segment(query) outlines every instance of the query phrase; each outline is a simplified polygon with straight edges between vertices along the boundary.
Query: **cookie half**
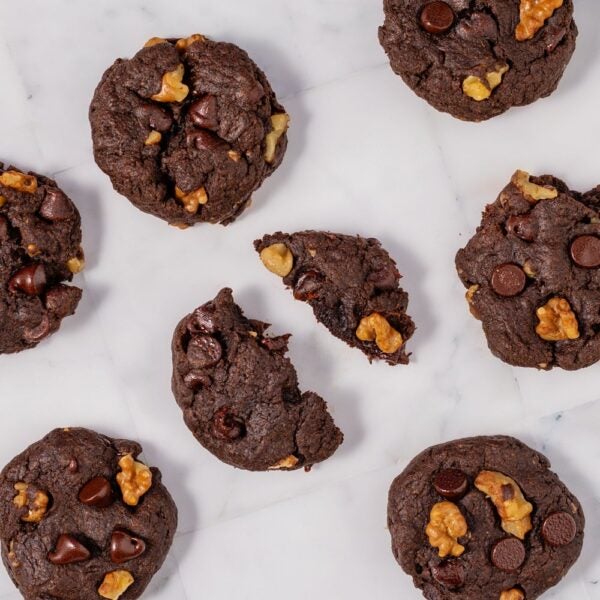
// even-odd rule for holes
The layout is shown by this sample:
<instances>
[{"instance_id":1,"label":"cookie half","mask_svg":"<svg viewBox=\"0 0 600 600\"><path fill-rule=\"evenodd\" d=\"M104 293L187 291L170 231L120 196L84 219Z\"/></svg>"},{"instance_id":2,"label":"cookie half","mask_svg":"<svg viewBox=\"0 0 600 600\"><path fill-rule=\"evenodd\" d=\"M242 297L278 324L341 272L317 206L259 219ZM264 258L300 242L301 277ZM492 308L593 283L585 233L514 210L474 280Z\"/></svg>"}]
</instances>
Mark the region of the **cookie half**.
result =
<instances>
[{"instance_id":1,"label":"cookie half","mask_svg":"<svg viewBox=\"0 0 600 600\"><path fill-rule=\"evenodd\" d=\"M555 90L575 49L577 29L573 19L573 0L384 0L385 22L379 33L380 41L389 57L392 68L413 91L437 109L464 120L481 121L499 115L514 106L522 106L549 95Z\"/></svg>"},{"instance_id":2,"label":"cookie half","mask_svg":"<svg viewBox=\"0 0 600 600\"><path fill-rule=\"evenodd\" d=\"M26 600L61 598L68 600L129 599L139 598L169 551L177 525L177 510L171 497L161 482L161 472L138 461L142 447L133 441L112 439L86 429L56 429L11 461L0 474L0 532L2 559L13 581Z\"/></svg>"},{"instance_id":3,"label":"cookie half","mask_svg":"<svg viewBox=\"0 0 600 600\"><path fill-rule=\"evenodd\" d=\"M115 189L129 199L137 208L181 227L203 222L229 224L248 206L252 194L281 163L287 144L288 115L279 103L264 74L243 50L232 44L212 41L197 34L183 40L154 38L130 60L119 59L106 72L96 90L90 109L94 154L98 165L111 179Z\"/></svg>"},{"instance_id":4,"label":"cookie half","mask_svg":"<svg viewBox=\"0 0 600 600\"><path fill-rule=\"evenodd\" d=\"M518 171L496 201L487 207L477 232L464 249L459 251L456 258L458 274L468 291L467 296L472 312L482 323L489 347L494 354L510 365L543 369L559 367L572 371L600 361L600 187L584 194L572 191L561 181L551 176L533 177L522 171Z\"/></svg>"},{"instance_id":5,"label":"cookie half","mask_svg":"<svg viewBox=\"0 0 600 600\"><path fill-rule=\"evenodd\" d=\"M400 274L394 261L376 239L325 232L307 231L289 234L279 232L255 241L255 247L267 269L282 278L285 285L293 290L294 297L309 304L319 322L326 326L331 333L351 346L360 349L370 360L381 359L392 365L409 363L409 356L405 349L406 342L413 335L415 328L413 321L407 314L408 294L399 287Z\"/></svg>"},{"instance_id":6,"label":"cookie half","mask_svg":"<svg viewBox=\"0 0 600 600\"><path fill-rule=\"evenodd\" d=\"M324 400L312 392L300 392L295 368L286 356L289 335L270 337L265 335L268 324L245 318L241 310L235 303L230 289L222 289L215 299L203 305L182 320L177 326L172 343L173 361L172 389L188 427L203 446L222 461L239 468L253 471L290 470L309 467L330 457L342 442L344 436L335 425Z\"/></svg>"},{"instance_id":7,"label":"cookie half","mask_svg":"<svg viewBox=\"0 0 600 600\"><path fill-rule=\"evenodd\" d=\"M462 439L429 448L414 459L392 485L389 494L388 517L393 553L403 570L412 577L415 585L429 600L533 600L560 581L577 559L582 549L585 519L580 503L552 471L546 457L512 437L494 436Z\"/></svg>"},{"instance_id":8,"label":"cookie half","mask_svg":"<svg viewBox=\"0 0 600 600\"><path fill-rule=\"evenodd\" d=\"M74 204L52 179L30 172L24 172L0 163L0 353L13 353L32 348L59 328L63 318L73 315L83 293L78 287L64 285L84 268L80 215Z\"/></svg>"}]
</instances>

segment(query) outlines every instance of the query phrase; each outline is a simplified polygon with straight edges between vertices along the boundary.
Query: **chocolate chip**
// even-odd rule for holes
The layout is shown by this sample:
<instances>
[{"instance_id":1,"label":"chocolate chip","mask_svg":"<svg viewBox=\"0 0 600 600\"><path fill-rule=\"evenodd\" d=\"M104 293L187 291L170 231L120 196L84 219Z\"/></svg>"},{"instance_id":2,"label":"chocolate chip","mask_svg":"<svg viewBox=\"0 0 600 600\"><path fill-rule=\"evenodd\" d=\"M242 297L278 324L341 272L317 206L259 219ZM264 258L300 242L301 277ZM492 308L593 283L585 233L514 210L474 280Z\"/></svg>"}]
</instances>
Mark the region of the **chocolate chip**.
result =
<instances>
[{"instance_id":1,"label":"chocolate chip","mask_svg":"<svg viewBox=\"0 0 600 600\"><path fill-rule=\"evenodd\" d=\"M571 244L570 251L573 261L579 266L585 268L596 268L600 266L600 238L590 235L583 235L574 239Z\"/></svg>"},{"instance_id":2,"label":"chocolate chip","mask_svg":"<svg viewBox=\"0 0 600 600\"><path fill-rule=\"evenodd\" d=\"M188 134L186 138L187 144L201 150L213 151L222 150L229 148L229 144L210 131L204 130L197 130L199 131L194 131Z\"/></svg>"},{"instance_id":3,"label":"chocolate chip","mask_svg":"<svg viewBox=\"0 0 600 600\"><path fill-rule=\"evenodd\" d=\"M505 297L512 297L518 295L524 290L526 283L526 275L522 268L514 264L507 263L498 266L494 269L491 280L491 284L494 291L499 295Z\"/></svg>"},{"instance_id":4,"label":"chocolate chip","mask_svg":"<svg viewBox=\"0 0 600 600\"><path fill-rule=\"evenodd\" d=\"M96 477L89 481L80 491L78 497L81 503L98 508L105 508L109 506L113 503L114 499L112 487L109 481L103 477Z\"/></svg>"},{"instance_id":5,"label":"chocolate chip","mask_svg":"<svg viewBox=\"0 0 600 600\"><path fill-rule=\"evenodd\" d=\"M544 521L542 527L542 536L549 545L556 547L564 546L570 544L574 539L577 533L577 526L575 520L569 513L563 512L556 512L547 517Z\"/></svg>"},{"instance_id":6,"label":"chocolate chip","mask_svg":"<svg viewBox=\"0 0 600 600\"><path fill-rule=\"evenodd\" d=\"M46 193L39 210L39 213L43 218L53 222L63 221L68 219L73 215L74 209L72 204L65 194L59 190L55 189L46 190Z\"/></svg>"},{"instance_id":7,"label":"chocolate chip","mask_svg":"<svg viewBox=\"0 0 600 600\"><path fill-rule=\"evenodd\" d=\"M144 126L160 132L166 132L171 128L173 121L172 117L165 111L158 106L153 104L149 104L136 108L134 111L135 116L141 121Z\"/></svg>"},{"instance_id":8,"label":"chocolate chip","mask_svg":"<svg viewBox=\"0 0 600 600\"><path fill-rule=\"evenodd\" d=\"M505 572L510 573L517 571L522 565L526 557L526 552L524 544L514 536L509 538L505 538L497 542L492 548L491 557L492 562L496 568Z\"/></svg>"},{"instance_id":9,"label":"chocolate chip","mask_svg":"<svg viewBox=\"0 0 600 600\"><path fill-rule=\"evenodd\" d=\"M308 270L299 276L299 277L294 285L293 295L297 300L306 301L312 300L318 298L320 290L324 281L323 275L314 270Z\"/></svg>"},{"instance_id":10,"label":"chocolate chip","mask_svg":"<svg viewBox=\"0 0 600 600\"><path fill-rule=\"evenodd\" d=\"M189 107L188 114L191 120L197 127L210 129L214 130L218 128L217 111L217 105L216 98L211 95L206 95L195 102Z\"/></svg>"},{"instance_id":11,"label":"chocolate chip","mask_svg":"<svg viewBox=\"0 0 600 600\"><path fill-rule=\"evenodd\" d=\"M439 471L436 475L433 482L434 487L439 494L444 497L450 499L457 499L463 496L466 492L468 488L468 479L465 473L457 469L451 468Z\"/></svg>"},{"instance_id":12,"label":"chocolate chip","mask_svg":"<svg viewBox=\"0 0 600 600\"><path fill-rule=\"evenodd\" d=\"M196 335L190 341L187 350L187 358L189 362L193 367L202 368L210 367L216 365L222 357L222 347L218 340L212 337L205 335Z\"/></svg>"},{"instance_id":13,"label":"chocolate chip","mask_svg":"<svg viewBox=\"0 0 600 600\"><path fill-rule=\"evenodd\" d=\"M8 287L11 292L21 291L29 295L34 296L42 294L45 289L47 281L45 269L43 264L33 264L19 270L13 275L9 281Z\"/></svg>"},{"instance_id":14,"label":"chocolate chip","mask_svg":"<svg viewBox=\"0 0 600 600\"><path fill-rule=\"evenodd\" d=\"M463 585L465 580L465 573L463 565L459 562L455 560L450 560L431 567L431 570L433 577L437 582L450 589L456 589Z\"/></svg>"},{"instance_id":15,"label":"chocolate chip","mask_svg":"<svg viewBox=\"0 0 600 600\"><path fill-rule=\"evenodd\" d=\"M209 376L195 371L190 371L184 378L184 382L191 390L196 391L211 384L211 380Z\"/></svg>"},{"instance_id":16,"label":"chocolate chip","mask_svg":"<svg viewBox=\"0 0 600 600\"><path fill-rule=\"evenodd\" d=\"M230 408L225 406L220 408L215 414L212 421L212 431L214 436L225 441L233 441L244 436L246 430L244 421L235 415Z\"/></svg>"},{"instance_id":17,"label":"chocolate chip","mask_svg":"<svg viewBox=\"0 0 600 600\"><path fill-rule=\"evenodd\" d=\"M69 472L72 473L77 473L79 468L78 462L76 458L71 458L68 467Z\"/></svg>"},{"instance_id":18,"label":"chocolate chip","mask_svg":"<svg viewBox=\"0 0 600 600\"><path fill-rule=\"evenodd\" d=\"M291 335L282 335L284 336L270 337L265 337L261 339L261 344L268 349L273 352L286 352L288 348L288 342Z\"/></svg>"},{"instance_id":19,"label":"chocolate chip","mask_svg":"<svg viewBox=\"0 0 600 600\"><path fill-rule=\"evenodd\" d=\"M207 304L196 309L193 313L187 325L188 330L192 332L201 332L211 334L216 331L214 320L214 306L210 304Z\"/></svg>"},{"instance_id":20,"label":"chocolate chip","mask_svg":"<svg viewBox=\"0 0 600 600\"><path fill-rule=\"evenodd\" d=\"M515 495L515 490L512 484L502 484L501 489L502 497L503 501L508 501L513 499Z\"/></svg>"},{"instance_id":21,"label":"chocolate chip","mask_svg":"<svg viewBox=\"0 0 600 600\"><path fill-rule=\"evenodd\" d=\"M421 25L428 33L437 34L441 34L446 32L454 25L455 15L453 9L445 2L436 0L425 5L420 14L420 21Z\"/></svg>"},{"instance_id":22,"label":"chocolate chip","mask_svg":"<svg viewBox=\"0 0 600 600\"><path fill-rule=\"evenodd\" d=\"M34 327L24 329L23 333L23 337L26 341L31 343L38 342L47 336L50 332L50 320L48 314L44 313L39 324Z\"/></svg>"},{"instance_id":23,"label":"chocolate chip","mask_svg":"<svg viewBox=\"0 0 600 600\"><path fill-rule=\"evenodd\" d=\"M506 230L510 233L525 241L533 242L536 238L538 233L538 225L535 219L529 214L525 214L523 215L514 215L509 218L506 223Z\"/></svg>"},{"instance_id":24,"label":"chocolate chip","mask_svg":"<svg viewBox=\"0 0 600 600\"><path fill-rule=\"evenodd\" d=\"M120 564L138 557L146 551L146 544L142 539L135 537L124 531L120 530L114 530L111 537L110 553L111 561L116 564Z\"/></svg>"},{"instance_id":25,"label":"chocolate chip","mask_svg":"<svg viewBox=\"0 0 600 600\"><path fill-rule=\"evenodd\" d=\"M91 554L89 550L75 538L73 536L64 534L59 537L54 551L48 554L48 560L54 564L59 565L65 565L86 560L90 558Z\"/></svg>"}]
</instances>

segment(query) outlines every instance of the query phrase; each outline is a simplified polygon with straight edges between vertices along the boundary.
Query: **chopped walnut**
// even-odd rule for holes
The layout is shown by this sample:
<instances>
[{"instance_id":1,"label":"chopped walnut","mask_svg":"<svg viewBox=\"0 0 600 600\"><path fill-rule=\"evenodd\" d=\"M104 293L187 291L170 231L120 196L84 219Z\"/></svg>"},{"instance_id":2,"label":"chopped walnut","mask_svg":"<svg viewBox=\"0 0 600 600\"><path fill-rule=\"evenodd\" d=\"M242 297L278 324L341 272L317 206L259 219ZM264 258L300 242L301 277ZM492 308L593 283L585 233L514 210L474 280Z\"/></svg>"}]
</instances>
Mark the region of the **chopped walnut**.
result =
<instances>
[{"instance_id":1,"label":"chopped walnut","mask_svg":"<svg viewBox=\"0 0 600 600\"><path fill-rule=\"evenodd\" d=\"M558 190L551 186L544 186L538 185L530 181L531 174L521 170L517 170L513 176L511 181L522 193L525 198L530 202L535 203L540 200L551 199L555 199L558 195Z\"/></svg>"},{"instance_id":2,"label":"chopped walnut","mask_svg":"<svg viewBox=\"0 0 600 600\"><path fill-rule=\"evenodd\" d=\"M499 600L524 600L525 596L522 591L515 588L501 592Z\"/></svg>"},{"instance_id":3,"label":"chopped walnut","mask_svg":"<svg viewBox=\"0 0 600 600\"><path fill-rule=\"evenodd\" d=\"M286 245L282 243L276 243L264 248L260 253L260 259L268 270L281 277L287 276L292 270L294 262L294 258L292 253Z\"/></svg>"},{"instance_id":4,"label":"chopped walnut","mask_svg":"<svg viewBox=\"0 0 600 600\"><path fill-rule=\"evenodd\" d=\"M492 500L502 521L502 527L504 531L522 540L532 528L531 517L533 506L525 498L518 484L512 479L499 472L491 471L481 471L475 481L475 487Z\"/></svg>"},{"instance_id":5,"label":"chopped walnut","mask_svg":"<svg viewBox=\"0 0 600 600\"><path fill-rule=\"evenodd\" d=\"M41 249L40 251L39 247L35 244L32 243L27 245L26 249L27 253L30 257L34 257L40 255L41 253Z\"/></svg>"},{"instance_id":6,"label":"chopped walnut","mask_svg":"<svg viewBox=\"0 0 600 600\"><path fill-rule=\"evenodd\" d=\"M175 189L175 194L177 198L183 205L186 211L191 214L197 214L200 205L205 205L208 201L208 196L204 187L201 187L194 191L187 194L177 187Z\"/></svg>"},{"instance_id":7,"label":"chopped walnut","mask_svg":"<svg viewBox=\"0 0 600 600\"><path fill-rule=\"evenodd\" d=\"M532 261L528 260L526 260L523 265L523 270L527 276L528 277L532 279L534 279L536 275L536 271L534 266L533 265Z\"/></svg>"},{"instance_id":8,"label":"chopped walnut","mask_svg":"<svg viewBox=\"0 0 600 600\"><path fill-rule=\"evenodd\" d=\"M83 271L85 267L85 261L83 256L79 258L75 256L67 261L67 267L72 274L77 274Z\"/></svg>"},{"instance_id":9,"label":"chopped walnut","mask_svg":"<svg viewBox=\"0 0 600 600\"><path fill-rule=\"evenodd\" d=\"M488 99L491 95L494 89L501 84L503 76L509 70L509 66L505 64L497 66L495 71L488 72L485 77L485 81L479 77L472 75L465 78L463 82L463 92L471 98L479 102Z\"/></svg>"},{"instance_id":10,"label":"chopped walnut","mask_svg":"<svg viewBox=\"0 0 600 600\"><path fill-rule=\"evenodd\" d=\"M515 36L518 41L525 41L533 38L538 31L543 27L547 19L551 17L555 11L563 5L564 0L521 0L520 5L520 21L515 30Z\"/></svg>"},{"instance_id":11,"label":"chopped walnut","mask_svg":"<svg viewBox=\"0 0 600 600\"><path fill-rule=\"evenodd\" d=\"M384 316L375 312L361 319L359 326L356 331L356 337L362 341L375 342L379 349L386 354L392 354L398 351L402 346L404 342L402 335L395 329L390 324Z\"/></svg>"},{"instance_id":12,"label":"chopped walnut","mask_svg":"<svg viewBox=\"0 0 600 600\"><path fill-rule=\"evenodd\" d=\"M18 171L10 170L3 172L0 176L0 185L22 192L33 194L37 191L38 185L36 177Z\"/></svg>"},{"instance_id":13,"label":"chopped walnut","mask_svg":"<svg viewBox=\"0 0 600 600\"><path fill-rule=\"evenodd\" d=\"M9 544L9 551L7 555L8 560L11 566L11 567L15 569L20 567L21 565L16 556L15 547L14 549L15 544L14 540L11 540Z\"/></svg>"},{"instance_id":14,"label":"chopped walnut","mask_svg":"<svg viewBox=\"0 0 600 600\"><path fill-rule=\"evenodd\" d=\"M144 45L144 47L150 47L163 43L167 43L167 40L163 38L157 37L151 37Z\"/></svg>"},{"instance_id":15,"label":"chopped walnut","mask_svg":"<svg viewBox=\"0 0 600 600\"><path fill-rule=\"evenodd\" d=\"M39 489L35 493L31 493L29 484L21 482L14 484L14 488L18 493L13 499L13 503L18 509L27 508L27 512L20 517L21 521L31 523L39 523L45 515L49 504L49 498L47 494Z\"/></svg>"},{"instance_id":16,"label":"chopped walnut","mask_svg":"<svg viewBox=\"0 0 600 600\"><path fill-rule=\"evenodd\" d=\"M186 98L189 92L189 87L183 83L182 83L185 70L183 64L179 64L175 70L165 73L162 78L162 87L159 93L152 96L152 99L158 102L181 102Z\"/></svg>"},{"instance_id":17,"label":"chopped walnut","mask_svg":"<svg viewBox=\"0 0 600 600\"><path fill-rule=\"evenodd\" d=\"M98 590L98 594L102 597L108 600L118 600L134 582L134 578L128 571L122 570L116 570L106 574L103 581Z\"/></svg>"},{"instance_id":18,"label":"chopped walnut","mask_svg":"<svg viewBox=\"0 0 600 600\"><path fill-rule=\"evenodd\" d=\"M239 162L239 161L241 157L240 153L234 150L231 150L227 152L229 159L236 163Z\"/></svg>"},{"instance_id":19,"label":"chopped walnut","mask_svg":"<svg viewBox=\"0 0 600 600\"><path fill-rule=\"evenodd\" d=\"M467 301L469 305L469 309L471 313L476 319L480 320L481 317L478 311L474 305L474 296L479 291L480 286L476 284L470 286L467 291L465 295Z\"/></svg>"},{"instance_id":20,"label":"chopped walnut","mask_svg":"<svg viewBox=\"0 0 600 600\"><path fill-rule=\"evenodd\" d=\"M186 38L179 39L175 45L177 49L181 52L186 50L191 45L197 42L203 42L207 40L204 35L198 34L194 34Z\"/></svg>"},{"instance_id":21,"label":"chopped walnut","mask_svg":"<svg viewBox=\"0 0 600 600\"><path fill-rule=\"evenodd\" d=\"M116 478L121 490L124 503L130 506L137 506L139 500L150 488L152 484L152 473L150 469L142 463L135 461L132 455L129 454L122 457L119 462L119 466L121 471Z\"/></svg>"},{"instance_id":22,"label":"chopped walnut","mask_svg":"<svg viewBox=\"0 0 600 600\"><path fill-rule=\"evenodd\" d=\"M426 533L429 539L430 545L438 549L438 553L441 558L449 556L458 557L462 555L465 549L457 540L466 535L468 531L467 522L457 506L454 503L447 501L436 503L431 509L429 522L426 528Z\"/></svg>"},{"instance_id":23,"label":"chopped walnut","mask_svg":"<svg viewBox=\"0 0 600 600\"><path fill-rule=\"evenodd\" d=\"M285 133L289 127L290 117L285 113L271 115L271 122L272 130L266 135L265 144L264 158L266 162L270 164L274 162L276 155L276 151L279 140Z\"/></svg>"},{"instance_id":24,"label":"chopped walnut","mask_svg":"<svg viewBox=\"0 0 600 600\"><path fill-rule=\"evenodd\" d=\"M568 301L559 297L552 297L545 305L538 308L536 312L539 322L536 328L536 333L544 340L553 342L557 341L578 339L580 335L578 323L577 319Z\"/></svg>"},{"instance_id":25,"label":"chopped walnut","mask_svg":"<svg viewBox=\"0 0 600 600\"><path fill-rule=\"evenodd\" d=\"M273 470L290 469L295 467L299 463L299 459L293 455L289 455L276 463L269 468L269 470Z\"/></svg>"},{"instance_id":26,"label":"chopped walnut","mask_svg":"<svg viewBox=\"0 0 600 600\"><path fill-rule=\"evenodd\" d=\"M156 130L152 130L148 135L144 143L147 146L156 145L160 143L162 139L162 134Z\"/></svg>"}]
</instances>

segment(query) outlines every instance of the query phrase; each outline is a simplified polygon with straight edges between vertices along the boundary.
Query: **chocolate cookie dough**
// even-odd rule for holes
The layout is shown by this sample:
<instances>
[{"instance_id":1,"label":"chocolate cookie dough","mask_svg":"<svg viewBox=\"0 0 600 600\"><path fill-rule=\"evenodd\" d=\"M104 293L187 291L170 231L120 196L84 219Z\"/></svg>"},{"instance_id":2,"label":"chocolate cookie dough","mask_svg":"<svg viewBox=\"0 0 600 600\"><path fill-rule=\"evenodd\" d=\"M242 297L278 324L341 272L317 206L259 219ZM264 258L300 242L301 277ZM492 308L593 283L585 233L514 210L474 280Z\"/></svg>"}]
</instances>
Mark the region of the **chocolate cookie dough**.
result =
<instances>
[{"instance_id":1,"label":"chocolate cookie dough","mask_svg":"<svg viewBox=\"0 0 600 600\"><path fill-rule=\"evenodd\" d=\"M389 57L392 68L413 91L437 109L464 120L481 121L499 115L514 106L522 106L549 95L555 90L575 49L577 29L573 19L573 0L384 0L385 22L379 33L380 41Z\"/></svg>"},{"instance_id":2,"label":"chocolate cookie dough","mask_svg":"<svg viewBox=\"0 0 600 600\"><path fill-rule=\"evenodd\" d=\"M462 439L429 448L416 457L393 483L389 492L388 519L394 557L428 600L534 600L561 580L578 558L582 548L585 520L580 503L551 470L548 459L514 438L501 436Z\"/></svg>"},{"instance_id":3,"label":"chocolate cookie dough","mask_svg":"<svg viewBox=\"0 0 600 600\"><path fill-rule=\"evenodd\" d=\"M231 289L223 289L214 300L205 304L183 319L177 326L172 343L173 359L173 373L172 388L187 425L201 444L222 461L238 468L257 471L307 468L330 457L342 442L343 437L327 410L325 401L313 392L299 392L296 371L286 355L289 335L270 337L265 335L268 324L245 318L241 310L234 302Z\"/></svg>"},{"instance_id":4,"label":"chocolate cookie dough","mask_svg":"<svg viewBox=\"0 0 600 600\"><path fill-rule=\"evenodd\" d=\"M289 118L279 103L264 74L244 51L232 44L212 41L197 34L183 40L154 38L130 60L119 59L106 72L96 90L90 109L90 117L96 163L111 179L115 189L129 199L136 207L182 228L200 222L230 224L249 204L252 194L281 163L286 149Z\"/></svg>"},{"instance_id":5,"label":"chocolate cookie dough","mask_svg":"<svg viewBox=\"0 0 600 600\"><path fill-rule=\"evenodd\" d=\"M22 172L13 167L6 168L0 161L0 353L13 353L32 348L59 328L63 318L73 315L83 293L79 288L63 284L83 269L84 263L81 241L80 215L72 202L53 180L34 173Z\"/></svg>"},{"instance_id":6,"label":"chocolate cookie dough","mask_svg":"<svg viewBox=\"0 0 600 600\"><path fill-rule=\"evenodd\" d=\"M406 341L413 335L415 328L413 321L407 314L408 296L399 286L400 275L393 260L377 240L325 232L306 231L292 234L276 233L255 241L255 247L268 270L283 278L285 285L292 289L296 299L308 302L313 309L316 319L328 328L331 333L351 346L360 349L370 360L381 359L392 365L407 364L410 358L405 349Z\"/></svg>"},{"instance_id":7,"label":"chocolate cookie dough","mask_svg":"<svg viewBox=\"0 0 600 600\"><path fill-rule=\"evenodd\" d=\"M491 352L506 362L515 366L549 369L557 366L571 371L586 367L600 360L600 187L584 194L572 191L561 181L551 176L533 177L522 171L517 171L497 200L485 209L481 225L466 247L458 252L456 262L459 276L467 289L467 298L473 314L481 321Z\"/></svg>"},{"instance_id":8,"label":"chocolate cookie dough","mask_svg":"<svg viewBox=\"0 0 600 600\"><path fill-rule=\"evenodd\" d=\"M140 597L155 573L160 567L171 545L177 522L177 510L170 495L161 483L161 472L138 461L142 446L129 440L115 440L86 429L56 429L11 461L0 474L0 533L2 558L10 576L26 600L96 600L100 598L130 600Z\"/></svg>"}]
</instances>

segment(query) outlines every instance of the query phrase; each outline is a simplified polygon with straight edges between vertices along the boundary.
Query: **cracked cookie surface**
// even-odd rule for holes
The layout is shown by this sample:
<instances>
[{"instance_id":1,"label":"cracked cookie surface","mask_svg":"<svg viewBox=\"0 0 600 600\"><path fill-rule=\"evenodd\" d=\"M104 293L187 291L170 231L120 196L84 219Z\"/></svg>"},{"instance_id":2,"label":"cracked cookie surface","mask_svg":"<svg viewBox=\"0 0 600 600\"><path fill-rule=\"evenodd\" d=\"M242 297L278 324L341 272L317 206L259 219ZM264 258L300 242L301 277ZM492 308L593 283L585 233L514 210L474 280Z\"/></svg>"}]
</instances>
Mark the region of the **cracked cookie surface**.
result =
<instances>
[{"instance_id":1,"label":"cracked cookie surface","mask_svg":"<svg viewBox=\"0 0 600 600\"><path fill-rule=\"evenodd\" d=\"M181 227L203 222L229 224L248 206L252 194L281 163L287 144L286 132L289 120L264 74L243 50L232 44L212 41L199 34L179 40L153 39L130 60L119 59L106 72L96 90L90 109L90 117L96 162L111 179L114 188L140 209Z\"/></svg>"},{"instance_id":2,"label":"cracked cookie surface","mask_svg":"<svg viewBox=\"0 0 600 600\"><path fill-rule=\"evenodd\" d=\"M522 106L549 95L555 90L575 48L577 29L573 19L573 0L542 0L548 7L527 33L522 35L523 22L530 24L520 16L531 2L525 0L449 0L445 2L425 0L384 0L385 22L379 33L380 41L389 57L392 68L414 92L437 109L464 120L481 121L499 115L514 106Z\"/></svg>"},{"instance_id":3,"label":"cracked cookie surface","mask_svg":"<svg viewBox=\"0 0 600 600\"><path fill-rule=\"evenodd\" d=\"M392 365L408 363L409 359L405 346L415 329L413 321L407 314L408 294L399 287L400 274L394 261L377 239L323 232L306 231L290 234L278 232L255 241L255 247L267 269L282 277L285 285L293 290L294 298L307 302L312 308L316 318L335 336L364 353L370 360L379 359Z\"/></svg>"},{"instance_id":4,"label":"cracked cookie surface","mask_svg":"<svg viewBox=\"0 0 600 600\"><path fill-rule=\"evenodd\" d=\"M512 437L491 436L462 439L432 447L419 454L395 480L389 490L388 519L394 557L428 600L533 600L560 581L579 557L583 543L585 519L580 503L552 471L546 457ZM464 549L442 558L441 548L434 547L428 538L440 524L435 518L440 510L465 521L458 540ZM520 532L507 525L523 515L526 525Z\"/></svg>"},{"instance_id":5,"label":"cracked cookie surface","mask_svg":"<svg viewBox=\"0 0 600 600\"><path fill-rule=\"evenodd\" d=\"M160 471L137 462L141 447L135 442L110 438L86 429L68 428L54 430L11 461L0 474L0 533L3 561L12 579L26 600L54 599L75 600L97 600L101 598L120 598L128 600L140 597L154 574L160 567L171 545L177 522L177 510L171 497L162 484ZM131 488L128 475L135 473ZM134 492L133 501L126 493Z\"/></svg>"},{"instance_id":6,"label":"cracked cookie surface","mask_svg":"<svg viewBox=\"0 0 600 600\"><path fill-rule=\"evenodd\" d=\"M81 246L80 216L75 206L53 180L34 173L25 173L13 167L6 167L0 162L0 353L15 353L35 346L59 328L63 318L73 315L83 293L79 288L63 284L83 268L84 261Z\"/></svg>"},{"instance_id":7,"label":"cracked cookie surface","mask_svg":"<svg viewBox=\"0 0 600 600\"><path fill-rule=\"evenodd\" d=\"M518 171L496 201L486 208L476 234L456 256L457 273L469 291L467 295L474 316L480 319L492 353L510 365L543 369L557 367L573 370L589 366L600 360L600 187L584 194L572 191L562 181L550 176L532 178L522 171Z\"/></svg>"},{"instance_id":8,"label":"cracked cookie surface","mask_svg":"<svg viewBox=\"0 0 600 600\"><path fill-rule=\"evenodd\" d=\"M313 465L330 457L342 442L344 436L335 425L324 400L312 392L299 392L296 370L286 355L289 335L266 337L267 324L245 318L241 310L235 303L230 289L222 289L215 299L203 305L182 320L177 326L172 343L173 361L172 390L183 413L186 424L200 443L222 461L239 468L255 471L296 469Z\"/></svg>"}]
</instances>

